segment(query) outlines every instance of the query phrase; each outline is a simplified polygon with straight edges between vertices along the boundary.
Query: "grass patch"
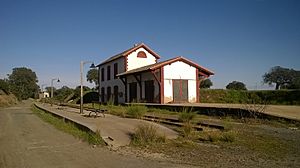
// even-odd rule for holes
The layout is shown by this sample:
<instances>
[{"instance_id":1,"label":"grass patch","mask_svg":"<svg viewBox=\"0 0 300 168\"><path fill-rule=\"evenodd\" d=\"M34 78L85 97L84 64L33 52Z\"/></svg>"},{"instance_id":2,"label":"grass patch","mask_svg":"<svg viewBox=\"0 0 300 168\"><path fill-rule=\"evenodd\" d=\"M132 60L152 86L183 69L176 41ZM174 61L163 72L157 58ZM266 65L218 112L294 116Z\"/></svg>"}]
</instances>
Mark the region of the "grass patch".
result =
<instances>
[{"instance_id":1,"label":"grass patch","mask_svg":"<svg viewBox=\"0 0 300 168\"><path fill-rule=\"evenodd\" d=\"M165 142L166 140L165 136L162 136L158 135L156 126L150 125L139 125L136 129L135 133L132 136L132 140L131 144L135 146L144 146L159 143Z\"/></svg>"},{"instance_id":2,"label":"grass patch","mask_svg":"<svg viewBox=\"0 0 300 168\"><path fill-rule=\"evenodd\" d=\"M126 113L130 116L129 117L141 119L148 110L149 109L145 106L141 105L134 105L133 104L129 105L126 109Z\"/></svg>"},{"instance_id":3,"label":"grass patch","mask_svg":"<svg viewBox=\"0 0 300 168\"><path fill-rule=\"evenodd\" d=\"M70 134L77 138L79 138L89 143L89 144L98 145L103 145L105 144L102 138L101 137L99 132L95 133L94 133L90 131L87 132L82 130L72 122L64 122L63 120L56 117L51 114L46 112L42 110L37 108L38 107L33 106L31 109L35 115L36 115L42 119L44 121L49 123L59 130Z\"/></svg>"},{"instance_id":4,"label":"grass patch","mask_svg":"<svg viewBox=\"0 0 300 168\"><path fill-rule=\"evenodd\" d=\"M205 132L200 132L198 135L198 139L201 141L206 141L215 143L220 142L228 142L230 143L235 141L237 136L236 132L232 131L209 131Z\"/></svg>"},{"instance_id":5,"label":"grass patch","mask_svg":"<svg viewBox=\"0 0 300 168\"><path fill-rule=\"evenodd\" d=\"M286 155L291 148L283 139L266 134L262 132L256 132L249 130L246 129L248 128L244 128L243 130L238 132L238 140L234 143L239 146L243 146L253 151L264 155L274 159L280 158Z\"/></svg>"}]
</instances>

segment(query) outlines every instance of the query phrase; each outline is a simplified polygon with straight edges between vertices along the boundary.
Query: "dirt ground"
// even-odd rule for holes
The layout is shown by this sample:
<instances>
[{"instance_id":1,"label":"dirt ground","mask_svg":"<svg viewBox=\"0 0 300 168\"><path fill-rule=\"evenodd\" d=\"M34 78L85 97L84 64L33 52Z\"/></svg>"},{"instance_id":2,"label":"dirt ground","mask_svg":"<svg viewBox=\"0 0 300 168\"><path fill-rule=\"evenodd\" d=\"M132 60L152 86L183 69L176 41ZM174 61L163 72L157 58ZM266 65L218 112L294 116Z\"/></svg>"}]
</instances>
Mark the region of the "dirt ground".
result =
<instances>
[{"instance_id":1,"label":"dirt ground","mask_svg":"<svg viewBox=\"0 0 300 168\"><path fill-rule=\"evenodd\" d=\"M137 157L134 155L121 155L121 154L110 150L106 147L94 147L54 128L54 127L43 121L31 112L30 107L30 102L26 102L17 106L3 109L0 109L0 168L26 167L31 168L66 167L79 168L84 167L135 167L189 167L189 166L176 163L169 163L167 159L159 158L152 158Z\"/></svg>"},{"instance_id":2,"label":"dirt ground","mask_svg":"<svg viewBox=\"0 0 300 168\"><path fill-rule=\"evenodd\" d=\"M33 114L30 109L30 102L25 103L14 107L0 109L0 168L13 167L79 167L270 167L274 168L279 167L300 167L300 132L299 127L286 123L281 124L275 123L241 123L234 121L221 121L235 133L233 142L209 142L200 140L192 142L185 140L176 140L165 143L142 147L135 147L129 146L116 149L110 149L107 147L94 147L71 136L56 129Z\"/></svg>"}]
</instances>

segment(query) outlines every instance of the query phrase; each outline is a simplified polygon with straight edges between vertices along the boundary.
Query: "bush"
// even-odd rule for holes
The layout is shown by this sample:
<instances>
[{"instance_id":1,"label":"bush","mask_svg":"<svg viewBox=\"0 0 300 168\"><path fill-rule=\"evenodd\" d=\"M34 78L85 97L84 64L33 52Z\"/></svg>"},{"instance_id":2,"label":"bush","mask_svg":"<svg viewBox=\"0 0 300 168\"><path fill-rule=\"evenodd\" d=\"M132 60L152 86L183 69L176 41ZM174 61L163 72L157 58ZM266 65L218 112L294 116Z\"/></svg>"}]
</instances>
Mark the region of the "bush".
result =
<instances>
[{"instance_id":1,"label":"bush","mask_svg":"<svg viewBox=\"0 0 300 168\"><path fill-rule=\"evenodd\" d=\"M129 116L133 118L136 118L141 119L143 116L148 110L146 106L140 105L131 105L129 106L128 106L126 111Z\"/></svg>"},{"instance_id":2,"label":"bush","mask_svg":"<svg viewBox=\"0 0 300 168\"><path fill-rule=\"evenodd\" d=\"M267 104L288 105L300 105L300 90L275 90L253 91L243 91L233 90L211 89L200 89L200 102L207 103L243 103L252 104L250 103L257 104Z\"/></svg>"},{"instance_id":3,"label":"bush","mask_svg":"<svg viewBox=\"0 0 300 168\"><path fill-rule=\"evenodd\" d=\"M190 138L191 134L193 131L193 126L191 122L191 121L195 118L196 114L192 112L192 109L184 108L183 109L181 113L180 113L178 118L179 120L180 121L184 123L183 126L182 130L183 132L183 137L188 138Z\"/></svg>"},{"instance_id":4,"label":"bush","mask_svg":"<svg viewBox=\"0 0 300 168\"><path fill-rule=\"evenodd\" d=\"M1 79L0 80L0 90L1 90L7 94L9 94L10 93L9 88L9 86L8 81Z\"/></svg>"},{"instance_id":5,"label":"bush","mask_svg":"<svg viewBox=\"0 0 300 168\"><path fill-rule=\"evenodd\" d=\"M194 129L193 130L193 126L189 123L184 123L183 127L182 128L182 132L183 130L182 134L184 138L189 138L187 139L191 138L192 133Z\"/></svg>"},{"instance_id":6,"label":"bush","mask_svg":"<svg viewBox=\"0 0 300 168\"><path fill-rule=\"evenodd\" d=\"M130 142L134 145L139 145L143 146L158 143L165 142L166 138L163 136L158 135L157 130L156 132L157 128L155 126L151 125L139 125L136 130L132 137L132 142Z\"/></svg>"},{"instance_id":7,"label":"bush","mask_svg":"<svg viewBox=\"0 0 300 168\"><path fill-rule=\"evenodd\" d=\"M232 131L223 132L221 131L212 131L210 132L201 133L200 135L200 138L199 139L203 141L218 142L233 142L235 141L236 133Z\"/></svg>"}]
</instances>

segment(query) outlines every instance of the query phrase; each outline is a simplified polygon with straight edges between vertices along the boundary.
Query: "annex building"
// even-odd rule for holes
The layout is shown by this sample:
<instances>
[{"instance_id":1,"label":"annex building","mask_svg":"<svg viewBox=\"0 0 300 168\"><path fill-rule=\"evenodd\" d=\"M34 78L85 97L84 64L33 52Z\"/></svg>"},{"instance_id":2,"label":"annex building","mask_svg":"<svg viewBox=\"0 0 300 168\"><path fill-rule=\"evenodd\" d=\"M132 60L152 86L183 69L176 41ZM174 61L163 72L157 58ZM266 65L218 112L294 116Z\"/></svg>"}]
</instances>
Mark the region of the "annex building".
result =
<instances>
[{"instance_id":1,"label":"annex building","mask_svg":"<svg viewBox=\"0 0 300 168\"><path fill-rule=\"evenodd\" d=\"M99 89L100 101L104 103L111 101L115 103L140 102L167 104L168 103L194 103L199 102L199 89L200 81L214 74L213 72L183 57L177 57L161 62L158 61L161 57L146 45L142 43L133 46L133 47L107 59L98 65L97 65L99 72Z\"/></svg>"}]
</instances>

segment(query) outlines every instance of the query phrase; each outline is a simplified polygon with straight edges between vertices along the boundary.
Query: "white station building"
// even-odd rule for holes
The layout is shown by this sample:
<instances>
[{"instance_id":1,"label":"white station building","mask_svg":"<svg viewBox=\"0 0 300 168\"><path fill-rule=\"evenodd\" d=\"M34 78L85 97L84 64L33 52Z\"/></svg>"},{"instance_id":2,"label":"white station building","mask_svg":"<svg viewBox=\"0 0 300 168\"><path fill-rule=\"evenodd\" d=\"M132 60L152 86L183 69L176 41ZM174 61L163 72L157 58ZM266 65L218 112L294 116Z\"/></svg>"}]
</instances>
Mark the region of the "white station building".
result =
<instances>
[{"instance_id":1,"label":"white station building","mask_svg":"<svg viewBox=\"0 0 300 168\"><path fill-rule=\"evenodd\" d=\"M111 57L97 65L99 72L99 88L100 102L105 103L109 101L116 103L140 102L147 103L157 103L161 104L174 103L195 103L199 102L199 91L200 81L214 74L213 72L183 57L176 57L165 61L159 62L160 56L143 43L141 43L121 53Z\"/></svg>"}]
</instances>

